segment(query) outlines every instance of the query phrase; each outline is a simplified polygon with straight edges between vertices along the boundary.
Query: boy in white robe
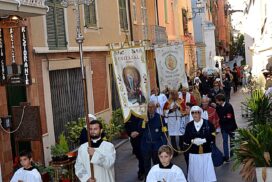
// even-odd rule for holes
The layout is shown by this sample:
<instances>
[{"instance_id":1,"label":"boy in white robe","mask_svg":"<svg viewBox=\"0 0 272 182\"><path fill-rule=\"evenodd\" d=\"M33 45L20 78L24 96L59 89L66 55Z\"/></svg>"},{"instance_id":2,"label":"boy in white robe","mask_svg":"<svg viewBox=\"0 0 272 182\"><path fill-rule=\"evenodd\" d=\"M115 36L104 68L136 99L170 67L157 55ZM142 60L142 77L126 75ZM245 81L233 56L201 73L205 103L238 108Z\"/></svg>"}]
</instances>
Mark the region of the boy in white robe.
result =
<instances>
[{"instance_id":1,"label":"boy in white robe","mask_svg":"<svg viewBox=\"0 0 272 182\"><path fill-rule=\"evenodd\" d=\"M32 160L32 156L30 152L24 151L20 153L20 163L22 166L21 168L16 171L11 180L11 182L20 182L18 181L27 182L42 182L41 176L37 169L32 166L31 164Z\"/></svg>"},{"instance_id":2,"label":"boy in white robe","mask_svg":"<svg viewBox=\"0 0 272 182\"><path fill-rule=\"evenodd\" d=\"M147 177L146 182L186 182L185 176L184 175L181 169L177 166L171 163L171 160L173 156L173 152L170 146L164 145L162 146L161 146L158 152L159 160L160 158L160 163L152 167Z\"/></svg>"},{"instance_id":3,"label":"boy in white robe","mask_svg":"<svg viewBox=\"0 0 272 182\"><path fill-rule=\"evenodd\" d=\"M102 130L102 125L98 120L94 120L90 122L90 131L91 143L91 147L88 147L88 142L81 145L78 151L78 154L75 166L75 172L80 181L85 182L115 182L114 168L114 164L116 156L116 152L113 144L102 140L101 136ZM92 163L94 168L94 177L91 176L90 163ZM91 160L89 159L91 155Z\"/></svg>"}]
</instances>

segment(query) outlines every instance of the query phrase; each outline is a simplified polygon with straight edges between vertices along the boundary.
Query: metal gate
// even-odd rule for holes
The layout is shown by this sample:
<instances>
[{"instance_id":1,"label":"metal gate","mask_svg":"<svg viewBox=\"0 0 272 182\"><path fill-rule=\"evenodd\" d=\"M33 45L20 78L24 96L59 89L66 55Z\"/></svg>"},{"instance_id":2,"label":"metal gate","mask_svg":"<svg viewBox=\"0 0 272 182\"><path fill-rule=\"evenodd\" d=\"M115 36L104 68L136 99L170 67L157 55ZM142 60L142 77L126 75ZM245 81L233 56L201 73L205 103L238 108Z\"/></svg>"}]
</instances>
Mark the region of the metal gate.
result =
<instances>
[{"instance_id":1,"label":"metal gate","mask_svg":"<svg viewBox=\"0 0 272 182\"><path fill-rule=\"evenodd\" d=\"M73 68L75 69L58 70L49 72L51 92L52 105L53 117L54 128L56 140L57 140L59 135L65 130L65 124L70 121L76 121L80 117L84 117L84 105L83 88L81 72L80 68Z\"/></svg>"}]
</instances>

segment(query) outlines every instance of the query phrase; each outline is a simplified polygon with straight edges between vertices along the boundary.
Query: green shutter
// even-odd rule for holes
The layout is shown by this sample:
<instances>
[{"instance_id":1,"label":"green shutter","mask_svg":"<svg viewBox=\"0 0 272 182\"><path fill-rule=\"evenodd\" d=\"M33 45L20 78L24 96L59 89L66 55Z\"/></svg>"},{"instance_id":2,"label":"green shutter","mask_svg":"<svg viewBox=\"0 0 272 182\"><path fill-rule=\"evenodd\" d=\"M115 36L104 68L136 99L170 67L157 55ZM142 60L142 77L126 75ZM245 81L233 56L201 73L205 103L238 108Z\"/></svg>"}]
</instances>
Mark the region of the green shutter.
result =
<instances>
[{"instance_id":1,"label":"green shutter","mask_svg":"<svg viewBox=\"0 0 272 182\"><path fill-rule=\"evenodd\" d=\"M65 28L64 17L64 12L63 7L59 4L61 3L53 0L50 1L47 1L47 5L49 6L49 11L46 16L47 30L47 40L49 48L50 49L54 50L55 49L65 49L67 45L66 38Z\"/></svg>"},{"instance_id":2,"label":"green shutter","mask_svg":"<svg viewBox=\"0 0 272 182\"><path fill-rule=\"evenodd\" d=\"M94 0L89 6L85 5L84 6L85 22L86 26L91 27L95 27L97 26L96 11L96 1Z\"/></svg>"}]
</instances>

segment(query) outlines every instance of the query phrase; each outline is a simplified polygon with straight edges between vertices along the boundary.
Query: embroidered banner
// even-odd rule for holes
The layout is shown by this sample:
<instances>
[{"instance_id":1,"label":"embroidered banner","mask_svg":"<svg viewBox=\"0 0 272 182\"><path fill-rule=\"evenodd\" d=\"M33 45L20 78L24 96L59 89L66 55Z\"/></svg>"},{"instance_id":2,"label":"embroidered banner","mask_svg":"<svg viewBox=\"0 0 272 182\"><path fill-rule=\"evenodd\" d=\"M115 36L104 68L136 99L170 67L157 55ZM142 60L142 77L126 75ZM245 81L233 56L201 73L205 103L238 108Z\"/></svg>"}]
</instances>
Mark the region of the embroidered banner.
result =
<instances>
[{"instance_id":1,"label":"embroidered banner","mask_svg":"<svg viewBox=\"0 0 272 182\"><path fill-rule=\"evenodd\" d=\"M180 45L174 45L162 47L156 47L155 49L156 63L158 72L159 82L159 86L161 91L165 90L166 88L173 89L178 89L180 85L181 84L188 87L187 77L185 73L184 58L184 49L183 44L178 44Z\"/></svg>"},{"instance_id":2,"label":"embroidered banner","mask_svg":"<svg viewBox=\"0 0 272 182\"><path fill-rule=\"evenodd\" d=\"M129 119L131 114L141 118L146 119L147 109L147 105L146 103L148 95L147 71L145 51L143 47L136 48L130 48L114 50L111 51L112 60L113 60L114 73L118 89L119 97L122 109L125 122Z\"/></svg>"},{"instance_id":3,"label":"embroidered banner","mask_svg":"<svg viewBox=\"0 0 272 182\"><path fill-rule=\"evenodd\" d=\"M6 65L5 49L4 38L3 29L0 28L0 84L4 84L6 81L7 80Z\"/></svg>"}]
</instances>

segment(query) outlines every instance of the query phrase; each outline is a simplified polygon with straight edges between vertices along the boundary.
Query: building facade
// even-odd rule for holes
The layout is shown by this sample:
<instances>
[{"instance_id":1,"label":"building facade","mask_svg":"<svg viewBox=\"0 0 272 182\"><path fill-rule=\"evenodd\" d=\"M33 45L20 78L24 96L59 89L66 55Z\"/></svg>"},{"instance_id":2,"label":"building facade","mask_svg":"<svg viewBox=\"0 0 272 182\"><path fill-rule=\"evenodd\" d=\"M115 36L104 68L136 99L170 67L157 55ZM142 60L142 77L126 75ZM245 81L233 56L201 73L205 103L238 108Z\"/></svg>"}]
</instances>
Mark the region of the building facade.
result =
<instances>
[{"instance_id":1,"label":"building facade","mask_svg":"<svg viewBox=\"0 0 272 182\"><path fill-rule=\"evenodd\" d=\"M216 50L216 54L225 58L225 62L229 60L230 42L231 36L230 38L231 32L231 25L229 11L228 13L229 9L227 2L227 0L211 0L211 1L212 17L213 23L215 26L215 32Z\"/></svg>"},{"instance_id":2,"label":"building facade","mask_svg":"<svg viewBox=\"0 0 272 182\"><path fill-rule=\"evenodd\" d=\"M38 159L43 160L43 153L41 140L34 140L30 139L22 141L18 138L19 134L13 131L15 130L16 121L15 117L8 117L18 113L13 110L13 106L18 106L23 102L28 103L32 106L40 106L39 94L38 90L39 86L35 79L40 75L35 70L36 65L31 51L33 46L31 39L31 25L29 19L31 17L46 15L47 7L44 0L30 1L18 1L8 0L6 1L0 1L0 60L1 64L0 93L0 116L3 123L0 129L0 174L1 178L0 181L9 181L13 170L13 160L18 153L19 149L24 149L29 147L33 149L33 157ZM40 124L39 120L33 122ZM40 107L38 112L42 110ZM10 124L14 127L10 128ZM36 128L37 132L40 128ZM14 132L13 135L9 132ZM5 118L11 118L8 120Z\"/></svg>"},{"instance_id":3,"label":"building facade","mask_svg":"<svg viewBox=\"0 0 272 182\"><path fill-rule=\"evenodd\" d=\"M59 1L48 1L49 11L45 17L31 18L31 24L39 27L38 32L36 26L33 29L32 37L35 60L39 66L37 70L41 75L38 81L41 85L40 93L44 93L43 100L43 105L46 121L47 130L43 137L43 143L46 163L51 160L50 151L50 146L54 144L61 132L65 130L65 123L76 120L80 117L84 117L84 111L83 86L81 78L81 74L78 44L75 39L76 35L76 26L75 15L71 6L66 9L62 8ZM112 108L117 106L112 106L112 101L117 94L114 85L113 71L108 44L113 43L124 42L130 35L128 8L128 0L109 1L103 0L95 0L89 6L85 5L80 6L81 25L82 35L84 36L83 49L84 53L83 56L86 75L87 92L89 112L108 121L111 116Z\"/></svg>"},{"instance_id":4,"label":"building facade","mask_svg":"<svg viewBox=\"0 0 272 182\"><path fill-rule=\"evenodd\" d=\"M262 71L270 69L268 64L272 65L272 48L271 44L272 40L272 12L268 10L272 8L272 2L268 0L257 1L249 0L247 2L246 0L245 17L244 29L245 45L246 59L246 63L251 67L253 76L262 77Z\"/></svg>"},{"instance_id":5,"label":"building facade","mask_svg":"<svg viewBox=\"0 0 272 182\"><path fill-rule=\"evenodd\" d=\"M207 0L201 1L203 6L203 10L201 12L197 13L197 6L198 0L192 0L192 10L194 13L195 11L193 20L194 24L194 32L197 49L197 60L198 66L199 68L210 67L214 67L214 63L213 59L216 55L215 42L215 27L212 21L213 2L211 0Z\"/></svg>"}]
</instances>

